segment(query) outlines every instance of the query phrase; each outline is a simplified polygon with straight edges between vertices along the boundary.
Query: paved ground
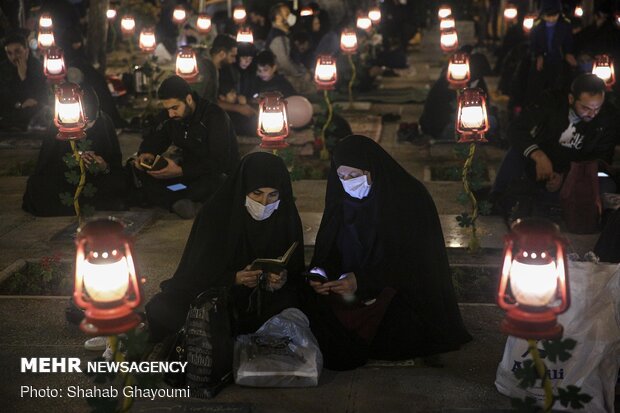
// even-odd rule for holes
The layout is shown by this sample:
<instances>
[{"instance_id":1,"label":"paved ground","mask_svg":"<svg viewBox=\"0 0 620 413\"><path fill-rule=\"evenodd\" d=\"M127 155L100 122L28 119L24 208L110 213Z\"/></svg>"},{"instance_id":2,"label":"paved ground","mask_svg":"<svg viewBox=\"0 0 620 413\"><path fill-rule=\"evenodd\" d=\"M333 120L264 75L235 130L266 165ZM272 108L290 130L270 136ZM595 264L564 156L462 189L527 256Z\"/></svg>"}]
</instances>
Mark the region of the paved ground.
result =
<instances>
[{"instance_id":1,"label":"paved ground","mask_svg":"<svg viewBox=\"0 0 620 413\"><path fill-rule=\"evenodd\" d=\"M381 411L390 412L427 412L461 408L507 408L510 402L495 390L493 383L505 340L498 328L502 313L496 306L487 304L462 304L461 309L466 324L475 339L460 351L442 356L443 368L426 367L418 362L387 365L374 364L349 372L324 371L318 387L307 389L253 389L230 385L213 402L200 402L184 411L228 411L279 412L336 412L360 413ZM0 412L88 412L84 399L20 397L20 386L64 388L70 385L92 386L91 380L80 374L27 374L19 372L19 358L24 357L79 357L87 361L99 354L87 353L81 346L86 336L65 322L63 313L67 297L0 297L0 350L0 399L3 403ZM397 123L384 123L381 128L380 144L412 174L424 181L436 201L452 263L479 266L497 266L505 227L498 217L481 217L480 229L483 251L474 257L464 252L469 237L456 223L455 217L463 208L455 201L461 185L457 182L438 182L429 180L429 166L453 164L456 160L452 144L432 145L429 149L396 141ZM36 218L23 213L20 208L26 177L4 176L0 178L0 270L19 259L36 258L58 252L71 259L74 249L70 243L50 241L53 236L73 222L73 218ZM159 282L172 275L192 224L164 211L154 211L153 222L137 234L136 255L147 281L145 292L147 299L157 291ZM421 47L410 54L411 67L397 78L383 79L383 89L416 88L416 94L423 95L438 74L442 57L439 51L437 33L428 33ZM323 206L325 181L294 181L294 190L304 226L306 251L311 253ZM416 121L422 109L421 103L373 103L368 110L369 115L398 113L403 123ZM11 165L35 159L37 150L24 145L9 143L0 147L0 165ZM491 171L496 170L504 151L490 146L479 148L480 155ZM124 155L132 154L139 142L138 135L125 133L120 136ZM597 236L570 237L576 251L583 253L592 247ZM462 37L471 37L471 26L463 24L459 32ZM156 405L146 400L134 411L147 411ZM245 151L252 149L251 141L243 146Z\"/></svg>"}]
</instances>

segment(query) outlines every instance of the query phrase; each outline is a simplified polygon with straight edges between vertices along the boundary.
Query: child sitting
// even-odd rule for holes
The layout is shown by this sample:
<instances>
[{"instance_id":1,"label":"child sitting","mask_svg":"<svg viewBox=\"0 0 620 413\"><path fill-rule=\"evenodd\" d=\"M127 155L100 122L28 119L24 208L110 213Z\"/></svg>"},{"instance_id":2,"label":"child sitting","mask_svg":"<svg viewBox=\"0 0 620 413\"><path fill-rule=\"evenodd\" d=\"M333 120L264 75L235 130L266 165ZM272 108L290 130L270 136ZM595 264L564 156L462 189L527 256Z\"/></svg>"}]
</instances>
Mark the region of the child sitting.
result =
<instances>
[{"instance_id":1,"label":"child sitting","mask_svg":"<svg viewBox=\"0 0 620 413\"><path fill-rule=\"evenodd\" d=\"M236 111L226 110L226 111L232 122L234 128L237 135L256 136L257 122L257 116L255 112L251 114L246 115ZM238 95L235 89L234 84L227 82L220 85L218 93L218 104L222 107L236 105L242 105L247 106L246 100L244 96Z\"/></svg>"},{"instance_id":2,"label":"child sitting","mask_svg":"<svg viewBox=\"0 0 620 413\"><path fill-rule=\"evenodd\" d=\"M277 65L275 61L275 55L269 50L264 50L257 55L255 59L256 67L257 68L256 73L257 78L254 86L253 95L273 91L279 91L285 97L287 97L298 94L289 81L282 75L277 73Z\"/></svg>"}]
</instances>

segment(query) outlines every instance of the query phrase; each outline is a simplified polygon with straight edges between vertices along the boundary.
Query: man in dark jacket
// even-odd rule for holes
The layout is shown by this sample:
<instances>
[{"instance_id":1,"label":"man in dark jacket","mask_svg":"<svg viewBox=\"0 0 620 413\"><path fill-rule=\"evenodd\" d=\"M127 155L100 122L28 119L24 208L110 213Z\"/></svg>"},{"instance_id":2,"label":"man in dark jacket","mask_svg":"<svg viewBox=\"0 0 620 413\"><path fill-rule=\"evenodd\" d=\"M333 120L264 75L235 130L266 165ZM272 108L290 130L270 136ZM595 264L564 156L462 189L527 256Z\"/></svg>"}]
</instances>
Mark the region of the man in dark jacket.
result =
<instances>
[{"instance_id":1,"label":"man in dark jacket","mask_svg":"<svg viewBox=\"0 0 620 413\"><path fill-rule=\"evenodd\" d=\"M539 101L526 109L510 126L508 136L511 145L499 169L492 192L492 199L499 200L505 209L512 206L505 196L510 193L515 182L524 178L530 187L535 187L542 193L555 193L561 187L565 173L569 170L571 162L598 159L611 165L615 146L618 139L618 120L605 100L605 83L593 74L584 74L577 77L572 83L568 98L562 92L545 92ZM599 178L602 192L615 192L615 185L608 179Z\"/></svg>"},{"instance_id":2,"label":"man in dark jacket","mask_svg":"<svg viewBox=\"0 0 620 413\"><path fill-rule=\"evenodd\" d=\"M208 100L199 98L196 93L192 93L189 84L176 75L163 81L158 91L158 96L164 108L154 123L155 128L146 132L134 164L137 171L137 177L142 185L147 203L171 209L183 218L193 218L198 208L219 186L228 174L234 170L239 160L237 139L229 118L221 108ZM173 144L179 151L180 158L163 157L168 164L161 169L149 170L144 165L152 162L156 155L162 155Z\"/></svg>"},{"instance_id":3,"label":"man in dark jacket","mask_svg":"<svg viewBox=\"0 0 620 413\"><path fill-rule=\"evenodd\" d=\"M4 43L4 48L8 59L0 64L0 123L0 129L14 127L21 129L26 129L31 118L45 105L47 96L46 82L41 62L29 52L25 38L18 33L7 37Z\"/></svg>"}]
</instances>

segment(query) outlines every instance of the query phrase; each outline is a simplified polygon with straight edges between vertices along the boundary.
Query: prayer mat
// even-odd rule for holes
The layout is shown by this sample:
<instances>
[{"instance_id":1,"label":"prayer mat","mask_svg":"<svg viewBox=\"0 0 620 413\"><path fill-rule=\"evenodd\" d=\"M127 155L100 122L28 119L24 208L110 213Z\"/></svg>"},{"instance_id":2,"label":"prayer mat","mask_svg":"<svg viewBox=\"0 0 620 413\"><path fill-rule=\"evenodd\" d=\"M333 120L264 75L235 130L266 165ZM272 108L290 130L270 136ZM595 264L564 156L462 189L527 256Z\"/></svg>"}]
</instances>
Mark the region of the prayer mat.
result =
<instances>
[{"instance_id":1,"label":"prayer mat","mask_svg":"<svg viewBox=\"0 0 620 413\"><path fill-rule=\"evenodd\" d=\"M89 220L96 218L100 218L113 217L121 221L125 226L125 232L131 236L135 236L143 229L155 221L157 213L155 210L145 210L143 211L96 211L93 217L89 217ZM69 242L73 243L75 239L78 223L74 222L63 229L51 238L51 242L65 243Z\"/></svg>"}]
</instances>

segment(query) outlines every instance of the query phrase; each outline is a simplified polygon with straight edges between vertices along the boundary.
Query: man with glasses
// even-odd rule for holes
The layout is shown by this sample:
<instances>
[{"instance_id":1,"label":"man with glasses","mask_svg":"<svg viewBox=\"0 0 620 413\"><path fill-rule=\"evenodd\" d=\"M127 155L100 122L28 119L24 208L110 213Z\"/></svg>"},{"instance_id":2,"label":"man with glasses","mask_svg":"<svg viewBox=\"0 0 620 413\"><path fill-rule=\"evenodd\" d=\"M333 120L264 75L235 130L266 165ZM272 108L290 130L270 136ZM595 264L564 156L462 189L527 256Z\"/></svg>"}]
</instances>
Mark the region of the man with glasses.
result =
<instances>
[{"instance_id":1,"label":"man with glasses","mask_svg":"<svg viewBox=\"0 0 620 413\"><path fill-rule=\"evenodd\" d=\"M605 101L605 83L593 74L581 74L573 81L568 96L563 92L546 91L537 102L526 109L509 127L508 136L511 145L499 169L490 197L500 209L506 211L510 209L516 201L515 196L515 184L519 185L519 190L523 190L523 185L544 196L558 192L572 161L599 160L611 165L616 143L620 142L617 116L609 105ZM600 177L601 192L615 192L616 186L610 177Z\"/></svg>"}]
</instances>

